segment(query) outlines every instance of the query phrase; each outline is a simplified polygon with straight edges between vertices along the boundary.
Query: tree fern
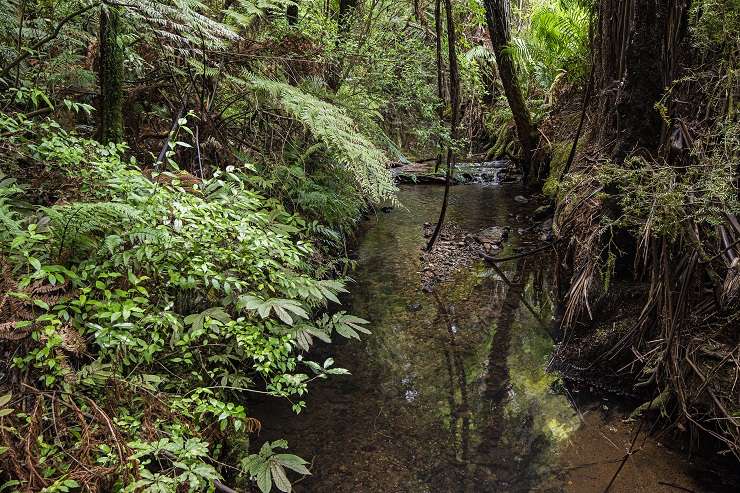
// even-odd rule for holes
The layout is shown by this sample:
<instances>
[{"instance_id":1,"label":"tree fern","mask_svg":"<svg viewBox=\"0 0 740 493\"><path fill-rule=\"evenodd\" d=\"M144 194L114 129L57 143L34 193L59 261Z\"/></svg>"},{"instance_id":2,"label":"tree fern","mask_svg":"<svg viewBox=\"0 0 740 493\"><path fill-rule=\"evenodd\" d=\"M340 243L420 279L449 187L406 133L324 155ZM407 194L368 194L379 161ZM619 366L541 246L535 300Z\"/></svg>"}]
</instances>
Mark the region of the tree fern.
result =
<instances>
[{"instance_id":1,"label":"tree fern","mask_svg":"<svg viewBox=\"0 0 740 493\"><path fill-rule=\"evenodd\" d=\"M468 61L480 61L491 62L495 61L494 55L490 48L482 44L479 44L472 47L464 54L464 58Z\"/></svg>"},{"instance_id":2,"label":"tree fern","mask_svg":"<svg viewBox=\"0 0 740 493\"><path fill-rule=\"evenodd\" d=\"M584 76L587 62L589 13L582 1L568 0L555 3L547 3L535 6L531 13L529 26L512 37L507 51L514 59L521 71L529 75L543 89L549 88L559 73L564 70L576 78Z\"/></svg>"},{"instance_id":3,"label":"tree fern","mask_svg":"<svg viewBox=\"0 0 740 493\"><path fill-rule=\"evenodd\" d=\"M232 81L249 86L267 98L268 104L272 104L302 124L316 139L324 144L334 159L351 172L359 188L371 201L378 202L393 198L396 190L387 165L388 160L384 153L379 149L366 137L360 133L354 120L347 115L346 111L287 84L246 73L242 79L232 78Z\"/></svg>"},{"instance_id":4,"label":"tree fern","mask_svg":"<svg viewBox=\"0 0 740 493\"><path fill-rule=\"evenodd\" d=\"M208 6L198 0L171 0L165 1L143 0L132 0L125 4L133 19L141 20L144 25L151 26L172 48L186 50L204 48L215 48L222 47L225 41L239 39L238 35L226 25L216 20L207 14L209 10Z\"/></svg>"}]
</instances>

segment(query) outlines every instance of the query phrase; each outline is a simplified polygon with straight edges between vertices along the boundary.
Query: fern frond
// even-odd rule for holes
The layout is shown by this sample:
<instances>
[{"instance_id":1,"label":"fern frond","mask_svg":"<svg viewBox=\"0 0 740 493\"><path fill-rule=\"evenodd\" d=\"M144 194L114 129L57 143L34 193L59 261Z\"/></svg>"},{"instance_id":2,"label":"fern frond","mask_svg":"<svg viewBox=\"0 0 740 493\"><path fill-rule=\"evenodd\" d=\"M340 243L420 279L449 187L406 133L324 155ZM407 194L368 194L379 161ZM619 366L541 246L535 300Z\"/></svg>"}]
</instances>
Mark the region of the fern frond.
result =
<instances>
[{"instance_id":1,"label":"fern frond","mask_svg":"<svg viewBox=\"0 0 740 493\"><path fill-rule=\"evenodd\" d=\"M49 218L49 225L54 241L53 247L62 252L65 248L74 251L86 250L94 245L97 239L105 237L108 232L124 228L137 220L140 216L140 212L134 207L124 204L112 202L101 202L97 203L77 203L47 208L43 208L42 212Z\"/></svg>"},{"instance_id":2,"label":"fern frond","mask_svg":"<svg viewBox=\"0 0 740 493\"><path fill-rule=\"evenodd\" d=\"M285 83L245 73L242 79L233 79L245 82L285 113L299 122L319 141L323 143L337 162L351 172L360 190L373 202L380 202L394 199L396 189L387 166L388 160L384 153L360 132L354 120L342 109Z\"/></svg>"}]
</instances>

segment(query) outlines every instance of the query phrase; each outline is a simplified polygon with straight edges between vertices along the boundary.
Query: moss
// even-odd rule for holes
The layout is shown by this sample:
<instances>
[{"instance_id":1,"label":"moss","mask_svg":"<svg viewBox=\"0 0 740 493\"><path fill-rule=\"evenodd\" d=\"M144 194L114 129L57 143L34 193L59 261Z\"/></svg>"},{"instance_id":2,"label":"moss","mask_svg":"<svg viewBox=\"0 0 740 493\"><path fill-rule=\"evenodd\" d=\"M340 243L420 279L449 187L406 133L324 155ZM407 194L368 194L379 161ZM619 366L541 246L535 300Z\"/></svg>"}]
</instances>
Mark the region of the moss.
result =
<instances>
[{"instance_id":1,"label":"moss","mask_svg":"<svg viewBox=\"0 0 740 493\"><path fill-rule=\"evenodd\" d=\"M560 141L553 144L552 149L550 167L550 171L543 187L543 193L552 198L556 197L559 187L559 178L566 163L568 158L572 143L567 141Z\"/></svg>"}]
</instances>

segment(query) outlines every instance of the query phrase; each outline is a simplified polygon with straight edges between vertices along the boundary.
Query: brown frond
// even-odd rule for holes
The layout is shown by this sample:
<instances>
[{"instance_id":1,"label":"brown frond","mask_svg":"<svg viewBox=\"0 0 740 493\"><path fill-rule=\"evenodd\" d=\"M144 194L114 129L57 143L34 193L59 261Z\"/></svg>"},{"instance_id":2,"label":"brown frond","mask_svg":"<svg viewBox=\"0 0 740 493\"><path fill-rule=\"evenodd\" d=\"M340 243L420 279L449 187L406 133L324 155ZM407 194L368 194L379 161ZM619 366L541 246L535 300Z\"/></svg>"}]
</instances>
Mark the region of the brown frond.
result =
<instances>
[{"instance_id":1,"label":"brown frond","mask_svg":"<svg viewBox=\"0 0 740 493\"><path fill-rule=\"evenodd\" d=\"M20 340L28 336L31 332L30 327L23 329L16 329L16 322L12 321L8 322L0 323L0 340L10 340L15 341Z\"/></svg>"}]
</instances>

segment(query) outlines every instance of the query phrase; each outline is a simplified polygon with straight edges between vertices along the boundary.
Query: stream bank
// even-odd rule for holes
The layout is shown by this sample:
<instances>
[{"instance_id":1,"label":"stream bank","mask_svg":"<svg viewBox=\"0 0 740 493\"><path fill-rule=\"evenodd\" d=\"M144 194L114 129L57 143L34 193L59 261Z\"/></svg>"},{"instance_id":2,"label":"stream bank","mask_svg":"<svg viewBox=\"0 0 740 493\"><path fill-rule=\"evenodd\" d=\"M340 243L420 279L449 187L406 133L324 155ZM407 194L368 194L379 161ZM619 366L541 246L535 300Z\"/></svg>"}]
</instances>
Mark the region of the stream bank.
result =
<instances>
[{"instance_id":1,"label":"stream bank","mask_svg":"<svg viewBox=\"0 0 740 493\"><path fill-rule=\"evenodd\" d=\"M292 451L312 462L312 475L294 485L297 492L510 492L543 491L601 492L606 487L633 440L634 426L622 422L621 402L570 392L557 375L546 371L554 347L550 335L521 303L524 298L542 320L550 320L554 303L551 261L547 255L526 257L500 265L511 286L481 262L473 262L427 292L422 289L424 224L436 220L442 187L402 185L398 198L402 206L373 216L366 223L355 253L358 267L348 303L354 313L372 321L372 334L360 340L317 349L333 356L337 366L346 368L353 374L317 383L308 395L306 411L294 417L287 402L273 401L251 409L264 426L260 439L287 438ZM539 245L539 236L527 231L536 204L514 200L525 191L518 185L469 184L455 187L451 192L447 223L472 234L493 226L508 227L511 234L501 245L504 255ZM629 458L610 491L676 491L676 485L690 491L732 491L703 464L695 464L642 433L639 439L640 451Z\"/></svg>"}]
</instances>

